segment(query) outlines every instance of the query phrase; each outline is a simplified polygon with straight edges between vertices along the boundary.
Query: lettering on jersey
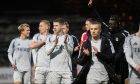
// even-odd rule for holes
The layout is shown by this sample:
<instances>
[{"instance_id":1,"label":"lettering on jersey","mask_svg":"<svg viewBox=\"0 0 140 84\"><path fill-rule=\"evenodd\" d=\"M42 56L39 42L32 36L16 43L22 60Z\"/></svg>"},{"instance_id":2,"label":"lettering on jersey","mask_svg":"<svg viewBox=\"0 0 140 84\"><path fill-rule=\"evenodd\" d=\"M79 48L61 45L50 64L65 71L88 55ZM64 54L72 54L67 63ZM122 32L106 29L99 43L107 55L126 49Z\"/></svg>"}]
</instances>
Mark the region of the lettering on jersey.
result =
<instances>
[{"instance_id":1,"label":"lettering on jersey","mask_svg":"<svg viewBox=\"0 0 140 84\"><path fill-rule=\"evenodd\" d=\"M30 50L30 48L17 48L16 50L20 51L24 51L29 52Z\"/></svg>"},{"instance_id":2,"label":"lettering on jersey","mask_svg":"<svg viewBox=\"0 0 140 84\"><path fill-rule=\"evenodd\" d=\"M19 46L20 46L20 43L16 44Z\"/></svg>"},{"instance_id":3,"label":"lettering on jersey","mask_svg":"<svg viewBox=\"0 0 140 84\"><path fill-rule=\"evenodd\" d=\"M132 45L134 46L138 45L136 42Z\"/></svg>"},{"instance_id":4,"label":"lettering on jersey","mask_svg":"<svg viewBox=\"0 0 140 84\"><path fill-rule=\"evenodd\" d=\"M135 52L140 52L140 48L134 48L135 50Z\"/></svg>"}]
</instances>

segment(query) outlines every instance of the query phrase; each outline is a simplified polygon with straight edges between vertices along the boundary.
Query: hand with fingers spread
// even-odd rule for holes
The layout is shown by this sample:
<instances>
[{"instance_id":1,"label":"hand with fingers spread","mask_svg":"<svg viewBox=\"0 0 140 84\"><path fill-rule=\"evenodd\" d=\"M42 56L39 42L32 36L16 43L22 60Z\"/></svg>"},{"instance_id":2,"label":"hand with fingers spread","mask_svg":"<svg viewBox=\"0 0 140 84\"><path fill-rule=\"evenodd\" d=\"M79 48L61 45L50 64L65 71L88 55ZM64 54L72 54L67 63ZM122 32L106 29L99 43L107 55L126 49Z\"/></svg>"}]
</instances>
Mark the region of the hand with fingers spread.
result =
<instances>
[{"instance_id":1,"label":"hand with fingers spread","mask_svg":"<svg viewBox=\"0 0 140 84\"><path fill-rule=\"evenodd\" d=\"M85 56L89 56L90 54L89 50L83 47L83 52Z\"/></svg>"}]
</instances>

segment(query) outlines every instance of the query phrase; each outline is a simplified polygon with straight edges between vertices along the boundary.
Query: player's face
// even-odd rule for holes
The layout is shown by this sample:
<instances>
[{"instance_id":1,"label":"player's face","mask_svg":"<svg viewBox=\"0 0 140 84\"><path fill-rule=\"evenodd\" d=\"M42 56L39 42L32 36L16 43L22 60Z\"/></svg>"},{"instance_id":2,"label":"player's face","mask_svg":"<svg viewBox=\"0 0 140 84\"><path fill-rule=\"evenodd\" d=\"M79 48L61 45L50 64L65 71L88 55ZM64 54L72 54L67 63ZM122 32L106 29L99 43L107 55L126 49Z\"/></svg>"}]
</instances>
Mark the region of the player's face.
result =
<instances>
[{"instance_id":1,"label":"player's face","mask_svg":"<svg viewBox=\"0 0 140 84\"><path fill-rule=\"evenodd\" d=\"M99 37L101 32L101 26L98 24L91 24L90 28L90 32L93 39L94 38Z\"/></svg>"},{"instance_id":2,"label":"player's face","mask_svg":"<svg viewBox=\"0 0 140 84\"><path fill-rule=\"evenodd\" d=\"M23 31L20 33L26 37L29 37L30 35L30 28L29 27L25 27Z\"/></svg>"},{"instance_id":3,"label":"player's face","mask_svg":"<svg viewBox=\"0 0 140 84\"><path fill-rule=\"evenodd\" d=\"M109 29L110 31L114 31L118 26L117 22L114 20L109 20Z\"/></svg>"},{"instance_id":4,"label":"player's face","mask_svg":"<svg viewBox=\"0 0 140 84\"><path fill-rule=\"evenodd\" d=\"M62 32L62 30L61 25L57 22L53 22L53 29L54 33L58 35L58 34Z\"/></svg>"},{"instance_id":5,"label":"player's face","mask_svg":"<svg viewBox=\"0 0 140 84\"><path fill-rule=\"evenodd\" d=\"M61 27L64 34L68 34L69 28L68 29L66 25L62 25Z\"/></svg>"},{"instance_id":6,"label":"player's face","mask_svg":"<svg viewBox=\"0 0 140 84\"><path fill-rule=\"evenodd\" d=\"M43 22L40 22L39 27L40 34L41 32L42 34L45 33L47 33L45 32L49 30L49 29L48 25Z\"/></svg>"},{"instance_id":7,"label":"player's face","mask_svg":"<svg viewBox=\"0 0 140 84\"><path fill-rule=\"evenodd\" d=\"M91 23L88 21L86 21L85 24L86 31L88 31L90 27Z\"/></svg>"}]
</instances>

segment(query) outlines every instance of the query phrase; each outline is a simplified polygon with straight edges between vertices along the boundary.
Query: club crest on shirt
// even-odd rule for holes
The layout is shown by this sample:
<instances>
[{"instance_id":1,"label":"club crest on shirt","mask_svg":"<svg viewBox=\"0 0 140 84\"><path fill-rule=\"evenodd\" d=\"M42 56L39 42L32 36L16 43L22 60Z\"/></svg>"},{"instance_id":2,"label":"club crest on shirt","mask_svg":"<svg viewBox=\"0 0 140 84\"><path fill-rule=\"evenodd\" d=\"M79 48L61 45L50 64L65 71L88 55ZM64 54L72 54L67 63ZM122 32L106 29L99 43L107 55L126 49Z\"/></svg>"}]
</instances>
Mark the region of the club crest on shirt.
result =
<instances>
[{"instance_id":1,"label":"club crest on shirt","mask_svg":"<svg viewBox=\"0 0 140 84\"><path fill-rule=\"evenodd\" d=\"M117 37L114 39L117 41L120 39Z\"/></svg>"},{"instance_id":2,"label":"club crest on shirt","mask_svg":"<svg viewBox=\"0 0 140 84\"><path fill-rule=\"evenodd\" d=\"M134 45L134 46L138 44L136 42L132 44Z\"/></svg>"},{"instance_id":3,"label":"club crest on shirt","mask_svg":"<svg viewBox=\"0 0 140 84\"><path fill-rule=\"evenodd\" d=\"M16 44L19 46L20 46L20 43Z\"/></svg>"}]
</instances>

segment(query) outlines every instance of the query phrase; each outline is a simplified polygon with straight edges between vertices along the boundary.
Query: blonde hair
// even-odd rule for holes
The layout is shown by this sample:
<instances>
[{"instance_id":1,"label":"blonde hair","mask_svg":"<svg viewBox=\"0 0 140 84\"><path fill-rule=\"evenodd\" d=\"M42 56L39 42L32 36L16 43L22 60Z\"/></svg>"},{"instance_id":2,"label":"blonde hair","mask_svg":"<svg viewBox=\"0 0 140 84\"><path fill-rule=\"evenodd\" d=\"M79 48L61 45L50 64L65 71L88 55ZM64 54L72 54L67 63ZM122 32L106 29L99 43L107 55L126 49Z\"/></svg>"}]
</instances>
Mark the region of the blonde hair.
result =
<instances>
[{"instance_id":1,"label":"blonde hair","mask_svg":"<svg viewBox=\"0 0 140 84\"><path fill-rule=\"evenodd\" d=\"M51 21L46 20L42 20L39 22L43 22L48 25L49 29L51 25L50 22Z\"/></svg>"},{"instance_id":2,"label":"blonde hair","mask_svg":"<svg viewBox=\"0 0 140 84\"><path fill-rule=\"evenodd\" d=\"M18 31L20 32L24 30L24 28L25 28L29 27L30 29L30 25L26 23L22 23L24 24L20 24L18 27Z\"/></svg>"}]
</instances>

